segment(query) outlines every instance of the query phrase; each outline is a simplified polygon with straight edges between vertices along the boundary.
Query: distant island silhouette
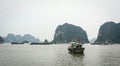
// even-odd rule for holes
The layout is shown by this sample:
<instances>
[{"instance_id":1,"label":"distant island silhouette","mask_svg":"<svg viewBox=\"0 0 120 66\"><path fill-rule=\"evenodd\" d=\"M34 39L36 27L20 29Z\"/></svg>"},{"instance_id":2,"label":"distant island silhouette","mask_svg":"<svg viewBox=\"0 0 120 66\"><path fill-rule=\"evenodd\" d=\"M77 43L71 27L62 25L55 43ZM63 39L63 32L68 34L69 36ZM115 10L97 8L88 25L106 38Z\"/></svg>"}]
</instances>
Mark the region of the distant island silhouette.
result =
<instances>
[{"instance_id":1,"label":"distant island silhouette","mask_svg":"<svg viewBox=\"0 0 120 66\"><path fill-rule=\"evenodd\" d=\"M4 43L4 39L0 36L0 44L3 43Z\"/></svg>"},{"instance_id":2,"label":"distant island silhouette","mask_svg":"<svg viewBox=\"0 0 120 66\"><path fill-rule=\"evenodd\" d=\"M49 42L48 42L47 38L44 42L49 44L56 43L65 43L74 42L78 39L81 39L79 40L83 43L89 43L89 42L86 31L81 28L80 26L76 26L72 24L65 23L62 25L60 25L56 28L53 41ZM107 22L101 25L99 29L99 33L98 34L97 39L92 39L91 42L95 44L108 44L108 43L112 44L116 43L120 43L120 23L116 23L112 21L108 21L110 22ZM0 43L5 43L3 42L8 43L14 43L12 44L16 43L29 42L35 44L39 44L39 43L41 44L39 39L34 37L35 36L29 35L31 34L26 34L23 36L19 35L15 35L11 33L10 33L5 37L1 37L0 35Z\"/></svg>"},{"instance_id":3,"label":"distant island silhouette","mask_svg":"<svg viewBox=\"0 0 120 66\"><path fill-rule=\"evenodd\" d=\"M98 36L96 42L95 40L95 44L105 44L109 43L112 44L116 43L120 43L120 23L115 23L112 21L108 22L107 22L102 25L101 26L99 30Z\"/></svg>"},{"instance_id":4,"label":"distant island silhouette","mask_svg":"<svg viewBox=\"0 0 120 66\"><path fill-rule=\"evenodd\" d=\"M37 38L36 38L33 36L29 34L25 34L24 36L19 35L15 35L11 33L9 33L4 39L5 42L8 43L12 43L10 42L17 43L28 42L32 43L30 42L39 42L41 41Z\"/></svg>"}]
</instances>

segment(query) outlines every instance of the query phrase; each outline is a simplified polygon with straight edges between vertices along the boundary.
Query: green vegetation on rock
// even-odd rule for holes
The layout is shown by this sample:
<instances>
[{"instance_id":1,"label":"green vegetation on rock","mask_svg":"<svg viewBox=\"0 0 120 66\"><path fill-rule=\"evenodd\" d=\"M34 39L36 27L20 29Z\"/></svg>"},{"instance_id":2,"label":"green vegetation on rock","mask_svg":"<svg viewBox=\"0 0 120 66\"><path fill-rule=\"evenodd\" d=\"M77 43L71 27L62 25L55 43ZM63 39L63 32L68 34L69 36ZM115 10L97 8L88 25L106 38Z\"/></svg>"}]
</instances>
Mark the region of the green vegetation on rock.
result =
<instances>
[{"instance_id":1,"label":"green vegetation on rock","mask_svg":"<svg viewBox=\"0 0 120 66\"><path fill-rule=\"evenodd\" d=\"M66 23L62 25L60 25L58 26L55 32L54 37L54 38L53 42L60 43L72 42L78 40L76 39L81 39L79 40L83 43L88 43L89 41L87 36L86 31L84 31L81 27L70 24Z\"/></svg>"},{"instance_id":2,"label":"green vegetation on rock","mask_svg":"<svg viewBox=\"0 0 120 66\"><path fill-rule=\"evenodd\" d=\"M99 30L99 33L96 41L94 42L96 43L100 43L98 44L103 43L107 43L105 42L110 43L120 43L120 23L115 23L111 21L112 22L107 22L102 25Z\"/></svg>"}]
</instances>

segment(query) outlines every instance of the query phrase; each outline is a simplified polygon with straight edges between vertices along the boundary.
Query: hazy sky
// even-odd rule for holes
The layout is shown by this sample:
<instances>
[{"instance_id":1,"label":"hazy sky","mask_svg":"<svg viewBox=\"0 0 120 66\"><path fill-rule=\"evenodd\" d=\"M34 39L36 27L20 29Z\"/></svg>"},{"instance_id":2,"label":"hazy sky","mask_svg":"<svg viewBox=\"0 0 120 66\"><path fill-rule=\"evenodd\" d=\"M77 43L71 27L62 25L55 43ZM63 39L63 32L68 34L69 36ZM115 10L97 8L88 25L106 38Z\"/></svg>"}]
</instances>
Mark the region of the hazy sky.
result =
<instances>
[{"instance_id":1,"label":"hazy sky","mask_svg":"<svg viewBox=\"0 0 120 66\"><path fill-rule=\"evenodd\" d=\"M98 32L100 25L101 25L107 21L115 21L116 23L120 22L120 0L0 0L0 34L1 36L5 36L9 33L25 35L23 34L30 34L34 36L39 38L40 40L49 39L47 40L52 40L55 32L56 27L60 24L68 23L80 26L86 31L89 39L96 37L97 37Z\"/></svg>"}]
</instances>

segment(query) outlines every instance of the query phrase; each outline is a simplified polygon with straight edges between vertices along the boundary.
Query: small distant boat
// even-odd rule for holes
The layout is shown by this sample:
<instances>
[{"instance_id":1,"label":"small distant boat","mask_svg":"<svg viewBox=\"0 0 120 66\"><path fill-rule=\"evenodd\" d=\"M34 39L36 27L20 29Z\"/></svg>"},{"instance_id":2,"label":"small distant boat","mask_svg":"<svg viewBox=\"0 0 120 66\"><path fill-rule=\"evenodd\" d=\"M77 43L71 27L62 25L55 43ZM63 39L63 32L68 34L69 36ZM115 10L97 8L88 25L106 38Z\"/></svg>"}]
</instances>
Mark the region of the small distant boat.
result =
<instances>
[{"instance_id":1,"label":"small distant boat","mask_svg":"<svg viewBox=\"0 0 120 66\"><path fill-rule=\"evenodd\" d=\"M22 42L11 42L11 44L25 44Z\"/></svg>"},{"instance_id":2,"label":"small distant boat","mask_svg":"<svg viewBox=\"0 0 120 66\"><path fill-rule=\"evenodd\" d=\"M54 44L52 42L48 42L48 40L46 38L44 42L36 43L38 42L33 42L29 45L47 45Z\"/></svg>"},{"instance_id":3,"label":"small distant boat","mask_svg":"<svg viewBox=\"0 0 120 66\"><path fill-rule=\"evenodd\" d=\"M103 42L104 45L108 45L109 43L107 40L104 44Z\"/></svg>"},{"instance_id":4,"label":"small distant boat","mask_svg":"<svg viewBox=\"0 0 120 66\"><path fill-rule=\"evenodd\" d=\"M78 43L72 43L72 44L68 46L68 51L71 53L82 53L83 55L84 51L84 47L83 49L82 44Z\"/></svg>"},{"instance_id":5,"label":"small distant boat","mask_svg":"<svg viewBox=\"0 0 120 66\"><path fill-rule=\"evenodd\" d=\"M54 43L43 43L45 42L41 43L36 43L34 42L29 45L49 45Z\"/></svg>"}]
</instances>

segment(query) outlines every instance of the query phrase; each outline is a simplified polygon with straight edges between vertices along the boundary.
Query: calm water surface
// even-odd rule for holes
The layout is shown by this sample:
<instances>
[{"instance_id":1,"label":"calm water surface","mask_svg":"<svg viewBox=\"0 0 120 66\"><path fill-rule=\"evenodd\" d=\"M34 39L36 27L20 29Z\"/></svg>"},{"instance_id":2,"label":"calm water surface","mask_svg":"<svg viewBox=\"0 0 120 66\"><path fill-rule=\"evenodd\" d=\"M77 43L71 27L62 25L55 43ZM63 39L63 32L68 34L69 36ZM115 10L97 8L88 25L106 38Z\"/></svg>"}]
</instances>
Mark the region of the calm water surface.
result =
<instances>
[{"instance_id":1,"label":"calm water surface","mask_svg":"<svg viewBox=\"0 0 120 66\"><path fill-rule=\"evenodd\" d=\"M74 54L69 54L67 49L68 45L68 44L48 45L26 45L28 44L22 45L15 45L5 44L1 44L0 47L0 66L120 66L120 45L116 44L117 45L92 45L86 44L82 46L86 49L85 50L84 54L76 54L72 55Z\"/></svg>"}]
</instances>

